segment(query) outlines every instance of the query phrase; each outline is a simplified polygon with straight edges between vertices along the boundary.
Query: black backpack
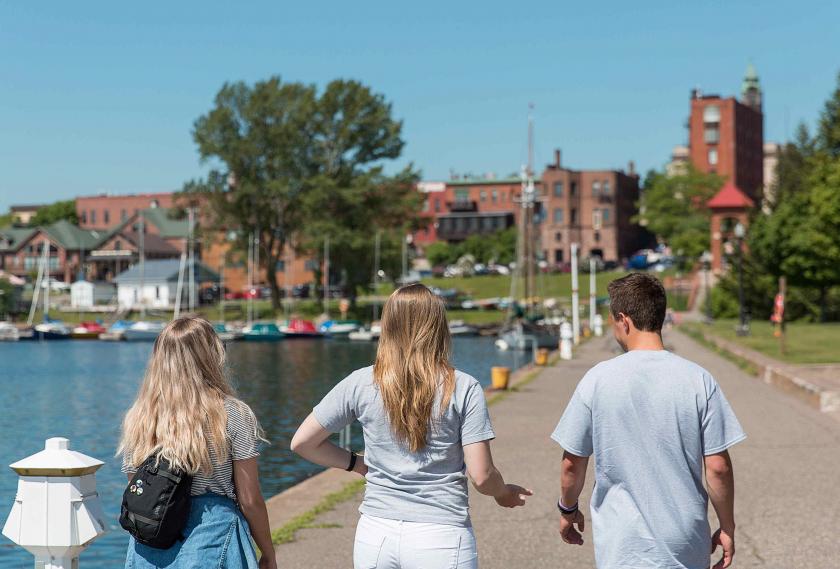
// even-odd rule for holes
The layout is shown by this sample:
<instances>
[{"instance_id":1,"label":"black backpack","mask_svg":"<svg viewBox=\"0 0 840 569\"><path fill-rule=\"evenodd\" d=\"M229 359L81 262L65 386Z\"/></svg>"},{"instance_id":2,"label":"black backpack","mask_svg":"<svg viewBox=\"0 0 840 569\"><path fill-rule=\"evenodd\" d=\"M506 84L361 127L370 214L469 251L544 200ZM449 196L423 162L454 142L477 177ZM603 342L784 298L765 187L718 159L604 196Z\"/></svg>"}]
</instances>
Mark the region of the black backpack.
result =
<instances>
[{"instance_id":1,"label":"black backpack","mask_svg":"<svg viewBox=\"0 0 840 569\"><path fill-rule=\"evenodd\" d=\"M173 468L165 458L154 455L145 460L132 478L123 495L119 524L134 537L136 541L153 548L167 549L180 540L189 515L192 477L179 469Z\"/></svg>"}]
</instances>

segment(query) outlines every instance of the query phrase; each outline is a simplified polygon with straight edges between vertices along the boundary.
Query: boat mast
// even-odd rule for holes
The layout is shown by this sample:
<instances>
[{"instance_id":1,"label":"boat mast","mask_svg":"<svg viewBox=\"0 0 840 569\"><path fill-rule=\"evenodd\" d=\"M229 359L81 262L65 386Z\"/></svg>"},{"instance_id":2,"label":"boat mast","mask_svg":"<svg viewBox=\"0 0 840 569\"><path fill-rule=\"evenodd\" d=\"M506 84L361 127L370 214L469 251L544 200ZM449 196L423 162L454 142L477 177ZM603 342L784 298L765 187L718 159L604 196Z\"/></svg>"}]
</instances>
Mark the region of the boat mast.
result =
<instances>
[{"instance_id":1,"label":"boat mast","mask_svg":"<svg viewBox=\"0 0 840 569\"><path fill-rule=\"evenodd\" d=\"M144 242L145 224L143 210L139 214L139 243L140 253L139 257L140 271L140 293L139 298L141 306L141 319L145 319L145 297L144 293L145 283L145 246Z\"/></svg>"},{"instance_id":2,"label":"boat mast","mask_svg":"<svg viewBox=\"0 0 840 569\"><path fill-rule=\"evenodd\" d=\"M378 320L379 305L378 292L379 276L380 254L381 230L377 230L375 237L374 264L373 285L374 302L373 305L373 321Z\"/></svg>"},{"instance_id":3,"label":"boat mast","mask_svg":"<svg viewBox=\"0 0 840 569\"><path fill-rule=\"evenodd\" d=\"M532 102L529 106L528 123L528 160L526 192L524 196L526 229L525 233L527 258L526 263L526 279L525 292L528 304L528 314L533 313L532 305L535 293L535 280L534 276L535 262L534 217L535 189L534 182L533 151L533 138L534 134L533 113L534 106Z\"/></svg>"},{"instance_id":4,"label":"boat mast","mask_svg":"<svg viewBox=\"0 0 840 569\"><path fill-rule=\"evenodd\" d=\"M46 282L47 285L44 291L44 299L43 320L46 321L49 316L49 300L51 284L50 279L49 260L50 262L50 242L46 241L44 244L44 258Z\"/></svg>"},{"instance_id":5,"label":"boat mast","mask_svg":"<svg viewBox=\"0 0 840 569\"><path fill-rule=\"evenodd\" d=\"M29 316L26 323L31 326L34 319L34 315L39 299L42 278L45 266L45 256L47 251L46 247L48 246L45 241L42 245L42 254L38 266L38 272L35 285L35 289L33 293L33 297L31 302Z\"/></svg>"}]
</instances>

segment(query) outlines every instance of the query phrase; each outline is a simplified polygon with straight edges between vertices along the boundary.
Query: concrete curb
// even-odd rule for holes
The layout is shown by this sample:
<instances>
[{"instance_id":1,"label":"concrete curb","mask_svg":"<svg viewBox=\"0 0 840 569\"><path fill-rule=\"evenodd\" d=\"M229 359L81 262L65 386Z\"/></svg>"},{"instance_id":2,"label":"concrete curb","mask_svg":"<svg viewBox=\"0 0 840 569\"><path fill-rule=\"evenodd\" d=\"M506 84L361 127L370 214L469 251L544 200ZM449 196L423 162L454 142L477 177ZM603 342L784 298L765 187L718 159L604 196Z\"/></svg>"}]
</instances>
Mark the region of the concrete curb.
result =
<instances>
[{"instance_id":1,"label":"concrete curb","mask_svg":"<svg viewBox=\"0 0 840 569\"><path fill-rule=\"evenodd\" d=\"M801 375L801 370L795 366L783 363L760 353L709 333L701 331L700 333L704 340L723 351L747 362L756 368L758 377L766 383L770 384L803 401L814 408L824 413L840 411L840 389L835 389L817 384ZM691 334L678 330L682 334L692 339Z\"/></svg>"}]
</instances>

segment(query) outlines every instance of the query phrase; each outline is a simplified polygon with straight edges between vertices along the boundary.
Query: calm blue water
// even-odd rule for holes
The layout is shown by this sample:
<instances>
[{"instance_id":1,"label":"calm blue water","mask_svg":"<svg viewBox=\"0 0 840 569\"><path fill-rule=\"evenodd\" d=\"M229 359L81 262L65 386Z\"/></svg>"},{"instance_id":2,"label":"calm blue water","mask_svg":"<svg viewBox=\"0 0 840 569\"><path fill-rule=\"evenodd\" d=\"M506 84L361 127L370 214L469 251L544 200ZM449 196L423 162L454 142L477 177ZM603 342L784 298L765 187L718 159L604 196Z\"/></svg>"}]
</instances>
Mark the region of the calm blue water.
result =
<instances>
[{"instance_id":1,"label":"calm blue water","mask_svg":"<svg viewBox=\"0 0 840 569\"><path fill-rule=\"evenodd\" d=\"M132 402L151 349L150 343L64 341L0 343L0 525L4 523L16 492L17 476L5 466L43 449L44 439L60 435L70 439L72 448L106 462L97 474L98 489L112 527L110 532L98 540L82 555L81 567L107 569L122 567L127 538L116 521L125 479L119 469L119 462L114 456L122 414ZM263 492L267 498L316 473L320 469L293 456L288 449L293 431L320 398L350 371L373 363L375 344L311 340L290 340L277 343L238 342L228 345L228 359L239 394L254 409L272 444L262 453L260 468ZM455 338L454 343L454 365L488 384L492 365L505 365L516 369L522 362L522 355L496 351L492 338ZM31 569L33 557L0 535L0 569ZM362 437L359 428L354 429L354 437Z\"/></svg>"}]
</instances>

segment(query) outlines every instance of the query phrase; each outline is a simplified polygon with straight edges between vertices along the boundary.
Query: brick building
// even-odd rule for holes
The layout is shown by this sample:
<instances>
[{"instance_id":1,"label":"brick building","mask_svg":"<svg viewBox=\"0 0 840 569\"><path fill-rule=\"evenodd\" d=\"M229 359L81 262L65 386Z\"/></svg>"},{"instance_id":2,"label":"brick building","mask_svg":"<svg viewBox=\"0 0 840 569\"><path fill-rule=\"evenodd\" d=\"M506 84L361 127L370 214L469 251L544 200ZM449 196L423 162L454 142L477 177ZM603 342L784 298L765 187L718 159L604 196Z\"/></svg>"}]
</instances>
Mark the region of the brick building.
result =
<instances>
[{"instance_id":1,"label":"brick building","mask_svg":"<svg viewBox=\"0 0 840 569\"><path fill-rule=\"evenodd\" d=\"M740 100L733 97L723 98L717 95L703 95L697 90L692 90L689 124L689 153L692 164L701 171L721 174L743 191L756 203L760 203L763 190L764 166L762 94L756 70L750 65L743 80Z\"/></svg>"},{"instance_id":2,"label":"brick building","mask_svg":"<svg viewBox=\"0 0 840 569\"><path fill-rule=\"evenodd\" d=\"M123 223L132 215L144 209L160 208L165 209L172 208L174 204L174 192L161 192L159 193L146 193L123 195L115 195L103 194L76 198L76 210L79 221L79 226L83 229L108 229Z\"/></svg>"},{"instance_id":3,"label":"brick building","mask_svg":"<svg viewBox=\"0 0 840 569\"><path fill-rule=\"evenodd\" d=\"M647 244L648 233L630 220L637 212L635 205L639 197L639 178L631 166L627 172L616 170L573 170L562 166L558 149L554 162L548 165L534 184L539 196L535 209L535 219L539 225L540 249L549 264L558 265L569 261L571 242L580 243L582 255L600 256L605 261L619 261ZM420 246L438 240L458 242L471 235L489 233L517 225L520 213L519 197L522 183L520 178L489 179L485 178L470 178L438 182L422 182L419 189L426 194L423 215L430 220L428 227L414 234L414 242Z\"/></svg>"}]
</instances>

